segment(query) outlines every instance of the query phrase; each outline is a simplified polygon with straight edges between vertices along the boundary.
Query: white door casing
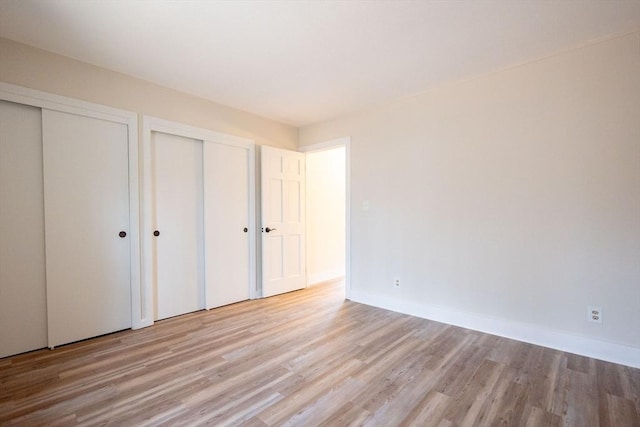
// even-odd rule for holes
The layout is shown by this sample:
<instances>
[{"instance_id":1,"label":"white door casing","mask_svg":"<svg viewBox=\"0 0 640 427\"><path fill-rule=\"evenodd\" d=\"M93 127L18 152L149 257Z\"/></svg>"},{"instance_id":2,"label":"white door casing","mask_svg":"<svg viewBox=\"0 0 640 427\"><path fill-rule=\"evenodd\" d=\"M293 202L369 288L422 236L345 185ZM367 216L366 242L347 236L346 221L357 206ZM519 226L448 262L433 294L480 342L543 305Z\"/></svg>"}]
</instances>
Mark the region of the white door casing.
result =
<instances>
[{"instance_id":1,"label":"white door casing","mask_svg":"<svg viewBox=\"0 0 640 427\"><path fill-rule=\"evenodd\" d=\"M305 156L301 153L270 147L262 146L261 151L261 188L262 204L261 208L262 218L261 226L262 232L262 296L266 297L305 288Z\"/></svg>"},{"instance_id":2,"label":"white door casing","mask_svg":"<svg viewBox=\"0 0 640 427\"><path fill-rule=\"evenodd\" d=\"M45 220L48 344L51 347L128 328L132 325L131 306L129 188L129 152L128 129L125 124L68 113L42 109L43 139L44 211Z\"/></svg>"},{"instance_id":3,"label":"white door casing","mask_svg":"<svg viewBox=\"0 0 640 427\"><path fill-rule=\"evenodd\" d=\"M163 319L199 310L204 308L204 233L203 210L203 142L197 140L160 132L153 132L151 139L153 182L153 230L159 234L153 238L155 259L155 320Z\"/></svg>"},{"instance_id":4,"label":"white door casing","mask_svg":"<svg viewBox=\"0 0 640 427\"><path fill-rule=\"evenodd\" d=\"M351 243L351 231L350 227L351 209L350 197L351 179L350 167L351 151L351 137L343 137L316 144L300 147L301 152L307 153L340 147L345 147L345 298L351 299Z\"/></svg>"}]
</instances>

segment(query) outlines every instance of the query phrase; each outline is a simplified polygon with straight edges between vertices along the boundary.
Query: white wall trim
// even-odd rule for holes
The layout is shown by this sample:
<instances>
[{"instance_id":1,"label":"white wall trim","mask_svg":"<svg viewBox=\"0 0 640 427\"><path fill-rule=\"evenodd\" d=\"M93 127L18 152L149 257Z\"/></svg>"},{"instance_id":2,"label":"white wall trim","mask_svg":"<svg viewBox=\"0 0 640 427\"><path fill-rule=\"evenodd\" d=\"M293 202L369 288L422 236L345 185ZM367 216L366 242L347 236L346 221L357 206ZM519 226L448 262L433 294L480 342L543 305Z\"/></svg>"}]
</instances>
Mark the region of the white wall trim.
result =
<instances>
[{"instance_id":1,"label":"white wall trim","mask_svg":"<svg viewBox=\"0 0 640 427\"><path fill-rule=\"evenodd\" d=\"M563 331L544 329L532 324L471 313L449 310L441 307L393 298L386 295L374 294L354 289L351 296L352 301L435 321L499 336L593 358L636 368L640 368L640 348L598 340L576 335Z\"/></svg>"},{"instance_id":2,"label":"white wall trim","mask_svg":"<svg viewBox=\"0 0 640 427\"><path fill-rule=\"evenodd\" d=\"M70 98L6 83L0 81L0 99L3 100L31 106L119 123L126 125L128 130L129 152L129 216L130 256L131 304L132 328L135 329L144 326L144 321L140 301L142 289L140 262L140 233L139 158L138 117L136 113Z\"/></svg>"},{"instance_id":3,"label":"white wall trim","mask_svg":"<svg viewBox=\"0 0 640 427\"><path fill-rule=\"evenodd\" d=\"M321 151L341 147L345 147L345 239L345 295L347 299L351 299L351 137L343 137L315 144L299 147L299 151L306 153Z\"/></svg>"},{"instance_id":4,"label":"white wall trim","mask_svg":"<svg viewBox=\"0 0 640 427\"><path fill-rule=\"evenodd\" d=\"M249 269L249 297L253 299L257 298L256 287L256 241L257 235L255 205L255 143L250 139L226 134L183 124L145 115L142 119L142 142L141 146L142 168L142 214L141 218L142 236L142 286L144 322L144 327L154 324L153 307L153 262L152 209L150 196L152 192L151 154L151 134L155 131L200 140L204 143L214 143L228 145L246 149L248 153L248 174L249 192L248 197Z\"/></svg>"},{"instance_id":5,"label":"white wall trim","mask_svg":"<svg viewBox=\"0 0 640 427\"><path fill-rule=\"evenodd\" d=\"M0 83L0 93L1 99L8 101L57 111L70 113L119 123L128 124L133 120L137 128L137 113L105 106L36 90L1 82ZM136 143L137 141L137 132L136 134Z\"/></svg>"},{"instance_id":6,"label":"white wall trim","mask_svg":"<svg viewBox=\"0 0 640 427\"><path fill-rule=\"evenodd\" d=\"M299 147L298 151L306 153L312 152L316 152L341 147L345 147L349 145L351 141L351 137L342 137L315 144L303 146Z\"/></svg>"},{"instance_id":7,"label":"white wall trim","mask_svg":"<svg viewBox=\"0 0 640 427\"><path fill-rule=\"evenodd\" d=\"M262 233L258 233L258 229L256 211L257 198L256 189L256 150L255 145L252 140L248 148L249 153L248 164L249 203L248 210L249 248L249 282L250 286L249 299L256 299L261 297L258 292L257 287L258 282L257 277L257 259L258 237Z\"/></svg>"},{"instance_id":8,"label":"white wall trim","mask_svg":"<svg viewBox=\"0 0 640 427\"><path fill-rule=\"evenodd\" d=\"M145 129L149 129L149 132L154 131L210 142L220 143L233 146L249 149L254 146L254 141L250 139L209 130L150 116L143 115L143 137L147 136Z\"/></svg>"}]
</instances>

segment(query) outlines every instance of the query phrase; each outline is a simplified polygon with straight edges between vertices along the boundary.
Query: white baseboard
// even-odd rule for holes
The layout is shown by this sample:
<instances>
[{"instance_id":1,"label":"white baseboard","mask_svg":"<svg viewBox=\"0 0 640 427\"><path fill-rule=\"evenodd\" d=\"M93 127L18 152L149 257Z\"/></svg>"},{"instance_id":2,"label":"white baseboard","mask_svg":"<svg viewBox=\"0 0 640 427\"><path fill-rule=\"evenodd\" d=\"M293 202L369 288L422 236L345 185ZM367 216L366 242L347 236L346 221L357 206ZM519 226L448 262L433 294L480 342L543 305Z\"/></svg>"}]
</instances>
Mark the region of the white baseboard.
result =
<instances>
[{"instance_id":1,"label":"white baseboard","mask_svg":"<svg viewBox=\"0 0 640 427\"><path fill-rule=\"evenodd\" d=\"M575 335L560 331L544 329L531 324L470 313L447 310L440 307L431 306L415 302L396 299L361 291L357 289L351 289L351 296L352 301L435 321L529 343L584 356L628 366L635 368L640 368L640 348L603 341Z\"/></svg>"},{"instance_id":2,"label":"white baseboard","mask_svg":"<svg viewBox=\"0 0 640 427\"><path fill-rule=\"evenodd\" d=\"M329 270L315 273L311 273L307 274L307 286L312 286L316 284L329 281L335 279L340 278L345 276L344 270Z\"/></svg>"}]
</instances>

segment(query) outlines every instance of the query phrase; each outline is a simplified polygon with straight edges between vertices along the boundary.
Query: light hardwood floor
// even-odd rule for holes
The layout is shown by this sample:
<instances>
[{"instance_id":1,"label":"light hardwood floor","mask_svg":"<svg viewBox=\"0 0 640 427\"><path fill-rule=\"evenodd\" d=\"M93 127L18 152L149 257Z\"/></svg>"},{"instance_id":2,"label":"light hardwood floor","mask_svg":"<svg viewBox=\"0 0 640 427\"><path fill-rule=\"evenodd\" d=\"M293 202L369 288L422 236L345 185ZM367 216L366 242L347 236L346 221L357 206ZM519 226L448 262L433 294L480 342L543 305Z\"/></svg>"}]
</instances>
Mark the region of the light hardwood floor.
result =
<instances>
[{"instance_id":1,"label":"light hardwood floor","mask_svg":"<svg viewBox=\"0 0 640 427\"><path fill-rule=\"evenodd\" d=\"M240 425L253 426L277 425L463 426L640 426L640 370L634 369L446 325L343 300L340 282L270 298L247 302L158 322L148 329L121 332L66 346L0 359L0 425Z\"/></svg>"}]
</instances>

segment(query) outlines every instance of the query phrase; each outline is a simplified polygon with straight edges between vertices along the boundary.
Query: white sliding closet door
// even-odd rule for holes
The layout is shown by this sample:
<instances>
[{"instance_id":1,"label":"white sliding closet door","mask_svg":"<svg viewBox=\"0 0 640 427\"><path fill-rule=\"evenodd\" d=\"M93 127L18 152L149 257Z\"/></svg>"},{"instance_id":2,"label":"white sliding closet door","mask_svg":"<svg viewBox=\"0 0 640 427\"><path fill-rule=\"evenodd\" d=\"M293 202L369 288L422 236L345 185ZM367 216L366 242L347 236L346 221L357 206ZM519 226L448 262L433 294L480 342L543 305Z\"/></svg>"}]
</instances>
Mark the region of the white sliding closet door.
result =
<instances>
[{"instance_id":1,"label":"white sliding closet door","mask_svg":"<svg viewBox=\"0 0 640 427\"><path fill-rule=\"evenodd\" d=\"M245 148L215 143L205 142L204 152L206 255L206 307L212 308L250 299L249 236L249 151Z\"/></svg>"},{"instance_id":2,"label":"white sliding closet door","mask_svg":"<svg viewBox=\"0 0 640 427\"><path fill-rule=\"evenodd\" d=\"M204 287L204 234L203 211L203 145L202 141L160 132L152 132L151 145L153 184L153 208L155 271L155 293L156 319L162 319L195 311L205 308Z\"/></svg>"},{"instance_id":3,"label":"white sliding closet door","mask_svg":"<svg viewBox=\"0 0 640 427\"><path fill-rule=\"evenodd\" d=\"M44 109L42 113L44 176L44 196L46 256L47 300L49 346L51 347L131 327L131 293L129 193L129 157L128 127L120 123Z\"/></svg>"},{"instance_id":4,"label":"white sliding closet door","mask_svg":"<svg viewBox=\"0 0 640 427\"><path fill-rule=\"evenodd\" d=\"M0 100L0 357L11 355L45 347L47 346L47 335L44 231L41 109Z\"/></svg>"}]
</instances>

